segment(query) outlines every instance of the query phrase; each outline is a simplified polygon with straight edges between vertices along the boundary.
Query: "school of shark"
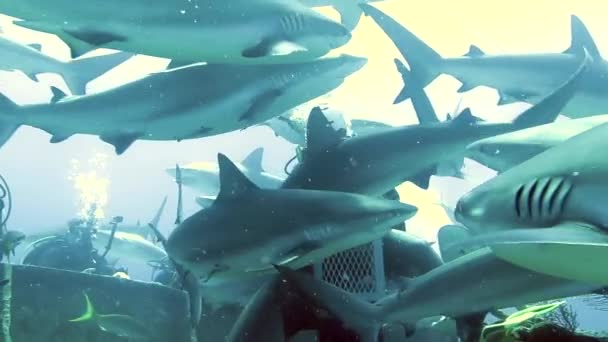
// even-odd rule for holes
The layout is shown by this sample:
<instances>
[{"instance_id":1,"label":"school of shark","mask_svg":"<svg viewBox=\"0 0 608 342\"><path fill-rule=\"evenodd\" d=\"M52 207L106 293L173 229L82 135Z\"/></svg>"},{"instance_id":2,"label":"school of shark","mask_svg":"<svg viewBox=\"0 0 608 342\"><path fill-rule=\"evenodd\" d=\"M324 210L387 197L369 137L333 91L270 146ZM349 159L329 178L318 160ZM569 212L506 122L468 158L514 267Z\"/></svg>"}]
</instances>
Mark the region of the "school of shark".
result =
<instances>
[{"instance_id":1,"label":"school of shark","mask_svg":"<svg viewBox=\"0 0 608 342\"><path fill-rule=\"evenodd\" d=\"M486 54L471 38L468 52L462 56L442 55L384 6L397 0L194 0L130 1L0 0L0 26L0 72L19 73L31 84L47 88L52 98L44 103L19 102L0 86L0 154L16 142L19 128L27 125L46 137L51 152L78 135L93 136L95 144L109 148L116 159L132 158L147 141L166 142L197 141L214 152L212 161L190 154L188 163L168 162L159 170L138 170L138 175L156 171L176 189L176 198L160 192L149 221L125 222L122 216L100 219L94 202L84 214L67 222L23 232L8 229L13 207L25 201L18 186L11 188L0 172L0 342L44 341L253 342L385 342L410 341L447 342L608 341L608 336L575 328L554 317L565 312L572 298L608 295L608 211L603 207L608 194L608 112L608 67L590 31L576 14L563 23L569 47L553 53ZM378 30L398 55L383 53L383 61L399 84L399 90L380 85L390 98L385 107L410 106L416 123L399 125L378 119L361 118L336 104L331 96L370 64L369 56L342 53L361 33L362 21ZM436 190L433 181L439 178L475 183L451 206L440 202L451 222L439 228L433 241L409 231L409 222L422 213L421 205L402 195L404 184L428 194ZM487 108L483 113L461 103L443 119L428 86L445 75L461 83L452 96L459 97L481 86L499 94L495 108L518 103L523 107L512 119L504 120ZM166 60L166 68L100 91L91 91L90 83L140 56ZM292 158L285 162L262 140L235 159L228 150L208 143L213 136L230 135L238 147L240 137L256 129L271 133L273 139L289 146ZM54 57L40 44L26 44L9 33L13 30L53 36L70 53L67 61ZM466 170L470 162L493 173L487 180L477 181ZM169 197L176 202L175 220L169 227L163 222ZM53 73L65 83L59 86L38 75ZM337 20L318 9L333 9ZM365 99L349 98L353 106ZM194 213L183 214L190 203Z\"/></svg>"}]
</instances>

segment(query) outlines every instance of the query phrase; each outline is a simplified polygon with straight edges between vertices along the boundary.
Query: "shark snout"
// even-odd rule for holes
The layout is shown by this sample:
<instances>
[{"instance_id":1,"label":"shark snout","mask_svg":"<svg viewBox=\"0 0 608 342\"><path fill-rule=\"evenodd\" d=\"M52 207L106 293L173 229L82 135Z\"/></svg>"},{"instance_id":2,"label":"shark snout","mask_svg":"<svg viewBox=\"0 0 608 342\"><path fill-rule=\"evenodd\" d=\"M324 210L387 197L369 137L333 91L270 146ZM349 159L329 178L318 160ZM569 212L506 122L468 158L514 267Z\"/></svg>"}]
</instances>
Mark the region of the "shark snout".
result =
<instances>
[{"instance_id":1,"label":"shark snout","mask_svg":"<svg viewBox=\"0 0 608 342\"><path fill-rule=\"evenodd\" d=\"M482 201L479 195L474 192L469 192L461 197L457 203L455 209L454 216L456 220L464 225L469 228L473 228L484 218L486 210L482 204Z\"/></svg>"}]
</instances>

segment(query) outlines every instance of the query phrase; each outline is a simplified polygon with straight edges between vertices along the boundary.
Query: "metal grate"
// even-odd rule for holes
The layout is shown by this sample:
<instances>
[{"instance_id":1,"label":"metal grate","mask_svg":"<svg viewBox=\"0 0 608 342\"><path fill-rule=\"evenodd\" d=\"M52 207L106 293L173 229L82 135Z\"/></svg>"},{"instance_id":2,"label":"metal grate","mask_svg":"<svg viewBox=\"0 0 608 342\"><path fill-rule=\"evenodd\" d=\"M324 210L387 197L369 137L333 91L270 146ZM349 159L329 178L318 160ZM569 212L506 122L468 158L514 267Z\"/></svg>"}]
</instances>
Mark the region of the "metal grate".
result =
<instances>
[{"instance_id":1,"label":"metal grate","mask_svg":"<svg viewBox=\"0 0 608 342\"><path fill-rule=\"evenodd\" d=\"M339 253L326 259L322 262L315 265L315 277L334 285L347 291L361 296L362 298L373 301L384 295L385 287L384 265L383 261L382 240L378 240L373 242L350 249Z\"/></svg>"}]
</instances>

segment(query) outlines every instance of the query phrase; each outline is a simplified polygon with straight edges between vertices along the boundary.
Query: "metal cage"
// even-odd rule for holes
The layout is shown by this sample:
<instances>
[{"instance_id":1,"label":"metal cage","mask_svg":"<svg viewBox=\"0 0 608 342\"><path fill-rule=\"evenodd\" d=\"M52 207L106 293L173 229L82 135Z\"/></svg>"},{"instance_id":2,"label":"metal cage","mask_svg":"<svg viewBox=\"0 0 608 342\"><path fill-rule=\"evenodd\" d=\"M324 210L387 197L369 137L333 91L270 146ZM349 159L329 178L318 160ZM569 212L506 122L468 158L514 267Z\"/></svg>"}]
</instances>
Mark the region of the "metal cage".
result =
<instances>
[{"instance_id":1,"label":"metal cage","mask_svg":"<svg viewBox=\"0 0 608 342\"><path fill-rule=\"evenodd\" d=\"M338 253L314 265L314 274L316 278L327 282L347 291L360 296L364 299L370 301L374 301L385 295L386 286L384 270L383 247L382 240L381 239Z\"/></svg>"}]
</instances>

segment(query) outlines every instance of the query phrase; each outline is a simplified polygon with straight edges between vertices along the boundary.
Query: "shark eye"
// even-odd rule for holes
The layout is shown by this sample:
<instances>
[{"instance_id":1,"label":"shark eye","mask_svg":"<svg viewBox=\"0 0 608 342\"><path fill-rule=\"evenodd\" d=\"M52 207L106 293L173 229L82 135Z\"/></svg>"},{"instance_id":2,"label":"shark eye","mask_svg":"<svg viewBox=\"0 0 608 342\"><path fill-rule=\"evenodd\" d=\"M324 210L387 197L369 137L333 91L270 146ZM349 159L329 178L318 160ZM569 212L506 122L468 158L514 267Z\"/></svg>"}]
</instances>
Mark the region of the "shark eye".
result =
<instances>
[{"instance_id":1,"label":"shark eye","mask_svg":"<svg viewBox=\"0 0 608 342\"><path fill-rule=\"evenodd\" d=\"M532 221L537 224L544 225L552 224L562 213L566 198L572 188L572 182L568 179L564 177L543 177L545 178L535 179L527 183L520 186L515 193L514 203L514 207L516 215L519 219Z\"/></svg>"}]
</instances>

